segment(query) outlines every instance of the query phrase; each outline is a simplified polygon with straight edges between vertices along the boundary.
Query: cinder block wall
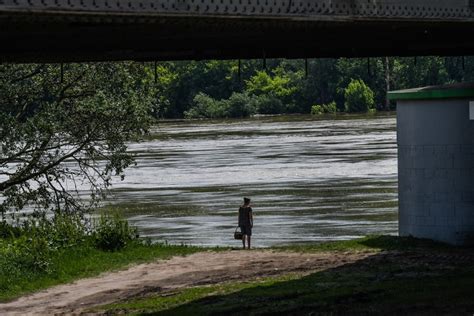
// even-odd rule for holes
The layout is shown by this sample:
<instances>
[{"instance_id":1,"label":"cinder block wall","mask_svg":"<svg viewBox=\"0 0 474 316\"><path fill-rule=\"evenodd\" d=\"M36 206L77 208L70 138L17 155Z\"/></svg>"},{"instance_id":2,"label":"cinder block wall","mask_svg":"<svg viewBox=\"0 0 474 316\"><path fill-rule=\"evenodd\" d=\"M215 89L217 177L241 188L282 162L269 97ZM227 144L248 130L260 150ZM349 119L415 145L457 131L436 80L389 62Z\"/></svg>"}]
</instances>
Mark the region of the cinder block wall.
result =
<instances>
[{"instance_id":1,"label":"cinder block wall","mask_svg":"<svg viewBox=\"0 0 474 316\"><path fill-rule=\"evenodd\" d=\"M398 101L397 110L398 167L399 177L399 236L412 236L422 238L428 238L457 245L474 243L474 121L469 120L469 100L448 100L406 101Z\"/></svg>"}]
</instances>

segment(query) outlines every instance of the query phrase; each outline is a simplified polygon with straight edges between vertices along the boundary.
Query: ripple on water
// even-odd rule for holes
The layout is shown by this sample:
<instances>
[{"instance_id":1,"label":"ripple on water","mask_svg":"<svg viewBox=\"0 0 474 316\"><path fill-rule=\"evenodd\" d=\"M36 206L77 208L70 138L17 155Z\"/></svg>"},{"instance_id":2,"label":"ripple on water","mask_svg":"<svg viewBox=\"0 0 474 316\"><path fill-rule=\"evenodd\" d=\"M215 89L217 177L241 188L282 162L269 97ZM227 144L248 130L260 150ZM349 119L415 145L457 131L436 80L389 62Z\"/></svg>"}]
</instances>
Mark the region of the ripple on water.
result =
<instances>
[{"instance_id":1,"label":"ripple on water","mask_svg":"<svg viewBox=\"0 0 474 316\"><path fill-rule=\"evenodd\" d=\"M148 141L130 144L130 150L137 154L137 167L129 169L125 181L114 184L113 204L124 212L131 222L139 228L142 234L161 241L211 246L216 245L239 245L232 237L236 222L236 211L243 195L252 197L255 213L254 245L258 246L355 238L367 234L397 234L397 170L396 125L394 116L336 120L312 120L305 117L276 122L270 119L225 122L160 123Z\"/></svg>"}]
</instances>

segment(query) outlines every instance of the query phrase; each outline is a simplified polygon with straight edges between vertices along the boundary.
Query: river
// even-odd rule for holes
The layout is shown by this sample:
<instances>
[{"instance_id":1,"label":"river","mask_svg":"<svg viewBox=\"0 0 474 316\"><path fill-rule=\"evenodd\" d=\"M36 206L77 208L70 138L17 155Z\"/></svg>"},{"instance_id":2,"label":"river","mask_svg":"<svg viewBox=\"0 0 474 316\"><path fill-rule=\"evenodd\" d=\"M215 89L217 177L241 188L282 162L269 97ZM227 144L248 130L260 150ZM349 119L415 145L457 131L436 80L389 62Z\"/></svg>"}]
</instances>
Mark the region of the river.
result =
<instances>
[{"instance_id":1,"label":"river","mask_svg":"<svg viewBox=\"0 0 474 316\"><path fill-rule=\"evenodd\" d=\"M130 144L130 150L136 154L137 165L127 170L125 180L114 184L109 204L122 211L133 225L137 226L141 234L162 242L208 246L240 246L239 242L232 238L236 225L238 208L244 196L251 197L254 211L253 245L257 247L355 238L369 234L397 234L397 170L396 119L393 114L368 116L343 116L319 118L305 116L285 117L267 117L228 121L189 121L163 122L154 127L146 141Z\"/></svg>"}]
</instances>

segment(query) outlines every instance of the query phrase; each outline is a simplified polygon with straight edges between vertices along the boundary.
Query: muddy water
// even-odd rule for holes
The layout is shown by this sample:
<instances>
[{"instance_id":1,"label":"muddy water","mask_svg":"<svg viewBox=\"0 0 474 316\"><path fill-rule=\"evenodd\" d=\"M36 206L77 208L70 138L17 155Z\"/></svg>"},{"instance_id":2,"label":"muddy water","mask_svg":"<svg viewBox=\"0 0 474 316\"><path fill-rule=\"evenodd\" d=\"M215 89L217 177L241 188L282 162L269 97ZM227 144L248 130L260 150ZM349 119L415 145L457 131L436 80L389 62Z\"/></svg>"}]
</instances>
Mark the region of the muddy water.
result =
<instances>
[{"instance_id":1,"label":"muddy water","mask_svg":"<svg viewBox=\"0 0 474 316\"><path fill-rule=\"evenodd\" d=\"M152 134L147 141L130 145L130 149L137 154L137 166L128 170L125 180L114 185L113 197L109 202L124 212L131 222L138 227L141 233L155 240L189 244L239 246L238 242L232 239L238 207L243 196L252 197L255 219L253 242L256 247L327 240L349 239L368 234L395 234L397 230L397 180L395 118L392 114L384 116L323 118L298 117L264 118L241 121L213 122L175 122L161 123L153 129Z\"/></svg>"}]
</instances>

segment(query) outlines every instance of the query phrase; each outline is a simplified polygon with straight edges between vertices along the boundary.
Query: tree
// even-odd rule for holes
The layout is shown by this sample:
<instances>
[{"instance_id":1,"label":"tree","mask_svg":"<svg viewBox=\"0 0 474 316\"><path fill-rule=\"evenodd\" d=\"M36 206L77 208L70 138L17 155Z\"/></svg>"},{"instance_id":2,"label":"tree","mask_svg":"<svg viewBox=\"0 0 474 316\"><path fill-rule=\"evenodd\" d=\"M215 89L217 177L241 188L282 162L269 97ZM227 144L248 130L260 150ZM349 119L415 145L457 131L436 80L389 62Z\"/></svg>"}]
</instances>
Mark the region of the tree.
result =
<instances>
[{"instance_id":1,"label":"tree","mask_svg":"<svg viewBox=\"0 0 474 316\"><path fill-rule=\"evenodd\" d=\"M345 108L347 112L366 112L374 108L375 103L374 100L374 95L371 89L361 80L352 80L344 91L345 101Z\"/></svg>"},{"instance_id":2,"label":"tree","mask_svg":"<svg viewBox=\"0 0 474 316\"><path fill-rule=\"evenodd\" d=\"M204 93L198 93L194 99L195 106L189 110L184 112L186 118L192 119L201 118L223 118L227 117L228 108L227 103L223 100L216 100L209 96Z\"/></svg>"},{"instance_id":3,"label":"tree","mask_svg":"<svg viewBox=\"0 0 474 316\"><path fill-rule=\"evenodd\" d=\"M133 162L133 158L127 151L126 142L138 138L146 132L150 122L150 112L156 95L143 66L129 63L116 64L68 64L62 77L57 65L0 65L0 194L3 198L0 209L3 218L7 210L18 211L31 202L37 210L51 210L64 212L85 211L103 197L111 183L112 176L117 175L123 177L123 170ZM79 191L84 184L91 190L91 198L86 201L79 198Z\"/></svg>"},{"instance_id":4,"label":"tree","mask_svg":"<svg viewBox=\"0 0 474 316\"><path fill-rule=\"evenodd\" d=\"M250 95L258 97L258 112L264 114L279 114L284 112L293 106L294 101L293 99L297 89L294 83L288 75L282 75L282 69L277 68L274 72L273 76L264 71L259 71L246 82L246 92Z\"/></svg>"},{"instance_id":5,"label":"tree","mask_svg":"<svg viewBox=\"0 0 474 316\"><path fill-rule=\"evenodd\" d=\"M251 98L250 96L244 93L233 93L229 99L216 100L203 93L200 93L195 96L194 101L195 105L189 110L185 112L185 118L195 119L198 118L240 118L247 117L255 113L256 100Z\"/></svg>"},{"instance_id":6,"label":"tree","mask_svg":"<svg viewBox=\"0 0 474 316\"><path fill-rule=\"evenodd\" d=\"M387 57L385 57L383 63L384 61L384 67L385 73L384 71L385 77L385 91L386 95L385 102L385 110L389 111L390 109L390 101L388 98L388 93L391 89L391 70L393 67L393 62L391 62L391 58Z\"/></svg>"},{"instance_id":7,"label":"tree","mask_svg":"<svg viewBox=\"0 0 474 316\"><path fill-rule=\"evenodd\" d=\"M342 58L337 61L338 77L338 95L335 102L341 102L344 106L344 95L345 89L353 79L360 79L373 91L375 103L382 106L385 103L386 95L385 69L381 58L360 59L352 59Z\"/></svg>"},{"instance_id":8,"label":"tree","mask_svg":"<svg viewBox=\"0 0 474 316\"><path fill-rule=\"evenodd\" d=\"M296 89L291 83L291 79L285 76L281 76L277 74L273 76L264 71L259 71L246 82L246 89L249 94L259 95L266 94L271 94L275 96L280 98L284 98L292 95Z\"/></svg>"},{"instance_id":9,"label":"tree","mask_svg":"<svg viewBox=\"0 0 474 316\"><path fill-rule=\"evenodd\" d=\"M164 64L167 68L167 76L174 76L167 84L168 88L164 92L167 96L170 105L163 109L162 108L163 116L173 118L183 117L184 112L188 111L194 103L194 98L198 93L203 93L214 99L219 100L229 98L233 92L239 90L239 85L238 80L233 72L233 66L236 62L228 61L181 61L179 62L169 62Z\"/></svg>"},{"instance_id":10,"label":"tree","mask_svg":"<svg viewBox=\"0 0 474 316\"><path fill-rule=\"evenodd\" d=\"M306 103L305 112L306 114L313 104L325 104L334 101L341 101L336 103L343 106L343 100L337 100L337 89L339 72L336 67L337 63L337 59L319 59L308 61L308 77L302 79L300 85L302 86L304 103ZM342 111L343 107L338 109Z\"/></svg>"},{"instance_id":11,"label":"tree","mask_svg":"<svg viewBox=\"0 0 474 316\"><path fill-rule=\"evenodd\" d=\"M446 70L444 58L432 56L424 56L426 57L408 58L401 58L401 66L398 70L399 74L398 78L400 86L403 88L409 88L444 84L449 82L449 77Z\"/></svg>"}]
</instances>

